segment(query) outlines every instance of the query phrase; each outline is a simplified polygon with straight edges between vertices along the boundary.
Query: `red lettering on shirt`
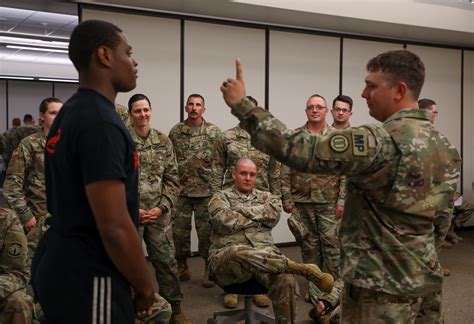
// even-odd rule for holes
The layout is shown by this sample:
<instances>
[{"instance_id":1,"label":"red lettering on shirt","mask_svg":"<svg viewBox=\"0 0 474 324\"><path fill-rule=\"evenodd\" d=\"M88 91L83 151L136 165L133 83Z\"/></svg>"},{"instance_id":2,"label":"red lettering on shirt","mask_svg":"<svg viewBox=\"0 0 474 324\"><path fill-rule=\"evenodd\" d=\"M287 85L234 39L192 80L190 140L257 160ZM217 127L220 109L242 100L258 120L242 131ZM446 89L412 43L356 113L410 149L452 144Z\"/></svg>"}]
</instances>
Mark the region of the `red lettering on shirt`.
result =
<instances>
[{"instance_id":1,"label":"red lettering on shirt","mask_svg":"<svg viewBox=\"0 0 474 324\"><path fill-rule=\"evenodd\" d=\"M57 133L48 140L46 146L46 151L51 154L54 154L55 152L55 147L57 143L60 139L61 129L58 129Z\"/></svg>"},{"instance_id":2,"label":"red lettering on shirt","mask_svg":"<svg viewBox=\"0 0 474 324\"><path fill-rule=\"evenodd\" d=\"M133 154L134 164L134 169L137 170L138 168L138 154L136 150L135 150Z\"/></svg>"}]
</instances>

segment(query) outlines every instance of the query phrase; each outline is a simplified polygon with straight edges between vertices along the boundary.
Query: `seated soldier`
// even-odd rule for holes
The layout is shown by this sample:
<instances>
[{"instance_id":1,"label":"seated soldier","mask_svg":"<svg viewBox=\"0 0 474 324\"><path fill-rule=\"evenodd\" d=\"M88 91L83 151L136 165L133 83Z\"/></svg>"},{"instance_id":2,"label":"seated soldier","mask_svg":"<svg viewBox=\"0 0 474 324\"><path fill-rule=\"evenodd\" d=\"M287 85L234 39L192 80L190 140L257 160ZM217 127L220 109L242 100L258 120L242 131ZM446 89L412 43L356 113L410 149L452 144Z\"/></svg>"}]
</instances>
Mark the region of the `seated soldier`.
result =
<instances>
[{"instance_id":1,"label":"seated soldier","mask_svg":"<svg viewBox=\"0 0 474 324\"><path fill-rule=\"evenodd\" d=\"M312 264L299 264L285 257L274 244L271 234L271 229L278 223L281 212L281 203L279 197L275 196L268 192L254 189L257 175L257 168L254 162L248 158L239 159L232 174L234 182L234 187L219 191L214 194L209 203L209 212L212 229L211 246L209 253L209 268L215 282L222 287L232 284L245 282L254 278L269 289L268 294L272 300L275 315L277 323L294 323L296 316L296 307L295 294L296 280L291 274L301 275L313 282L323 291L330 292L333 285L333 279L331 275L321 272L317 266Z\"/></svg>"},{"instance_id":2,"label":"seated soldier","mask_svg":"<svg viewBox=\"0 0 474 324\"><path fill-rule=\"evenodd\" d=\"M446 236L446 240L448 240L455 244L456 244L464 239L456 234L455 229L463 227L466 222L470 219L473 213L474 209L474 205L468 202L463 201L463 198L460 193L456 192L453 199L454 201L454 205L453 218L448 232Z\"/></svg>"},{"instance_id":3,"label":"seated soldier","mask_svg":"<svg viewBox=\"0 0 474 324\"><path fill-rule=\"evenodd\" d=\"M34 306L32 297L26 294L26 287L30 279L30 260L28 257L27 239L20 221L13 210L4 208L0 208L0 249L1 253L0 258L0 323L31 323L33 319L33 312Z\"/></svg>"}]
</instances>

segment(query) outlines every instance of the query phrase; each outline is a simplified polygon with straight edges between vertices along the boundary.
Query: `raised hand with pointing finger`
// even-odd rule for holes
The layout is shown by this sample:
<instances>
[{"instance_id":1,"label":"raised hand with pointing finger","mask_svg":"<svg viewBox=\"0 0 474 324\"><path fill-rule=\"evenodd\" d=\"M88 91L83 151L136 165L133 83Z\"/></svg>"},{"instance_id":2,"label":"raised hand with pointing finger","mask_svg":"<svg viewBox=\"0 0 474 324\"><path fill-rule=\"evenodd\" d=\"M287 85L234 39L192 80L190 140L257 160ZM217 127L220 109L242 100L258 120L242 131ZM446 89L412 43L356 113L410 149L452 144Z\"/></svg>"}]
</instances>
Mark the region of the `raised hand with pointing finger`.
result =
<instances>
[{"instance_id":1,"label":"raised hand with pointing finger","mask_svg":"<svg viewBox=\"0 0 474 324\"><path fill-rule=\"evenodd\" d=\"M240 59L237 58L235 62L236 62L236 79L229 78L223 82L220 88L223 94L224 99L227 105L232 108L240 99L246 96L245 83L244 83L242 67L241 64Z\"/></svg>"}]
</instances>

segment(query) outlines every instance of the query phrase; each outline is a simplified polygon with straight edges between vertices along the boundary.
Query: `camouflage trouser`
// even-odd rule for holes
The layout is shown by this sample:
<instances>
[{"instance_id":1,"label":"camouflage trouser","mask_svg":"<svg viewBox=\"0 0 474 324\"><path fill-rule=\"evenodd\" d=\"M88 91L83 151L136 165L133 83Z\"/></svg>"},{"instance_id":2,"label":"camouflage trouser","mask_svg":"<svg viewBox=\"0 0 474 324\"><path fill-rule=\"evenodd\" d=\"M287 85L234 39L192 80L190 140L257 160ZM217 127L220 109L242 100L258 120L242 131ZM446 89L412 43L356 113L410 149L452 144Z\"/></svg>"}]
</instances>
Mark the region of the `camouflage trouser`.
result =
<instances>
[{"instance_id":1,"label":"camouflage trouser","mask_svg":"<svg viewBox=\"0 0 474 324\"><path fill-rule=\"evenodd\" d=\"M340 251L339 234L340 220L336 219L335 205L324 204L296 203L295 208L292 214L288 219L288 223L289 227L301 249L304 263L313 263L319 266L321 270L330 274L335 278L334 287L330 294L323 294L317 287L310 283L309 295L312 302L316 304L322 299L327 300L333 307L339 304L343 283L340 277Z\"/></svg>"},{"instance_id":2,"label":"camouflage trouser","mask_svg":"<svg viewBox=\"0 0 474 324\"><path fill-rule=\"evenodd\" d=\"M0 307L0 323L27 324L32 323L33 319L33 310L34 308L33 299L31 296L27 295L25 290L19 290L14 292L9 295L3 300L1 300ZM4 284L9 284L2 282L2 277L0 279L0 290L4 290Z\"/></svg>"},{"instance_id":3,"label":"camouflage trouser","mask_svg":"<svg viewBox=\"0 0 474 324\"><path fill-rule=\"evenodd\" d=\"M154 302L152 306L153 312L158 312L158 314L154 316L152 320L148 320L148 321L145 320L141 321L137 319L135 323L135 324L140 323L146 324L151 323L157 324L160 323L169 323L171 317L172 311L170 304L163 298L160 298L158 302Z\"/></svg>"},{"instance_id":4,"label":"camouflage trouser","mask_svg":"<svg viewBox=\"0 0 474 324\"><path fill-rule=\"evenodd\" d=\"M453 216L449 230L446 236L447 239L454 240L458 238L455 232L455 229L458 228L462 227L471 217L474 211L474 205L470 203L465 203L459 206L455 206Z\"/></svg>"},{"instance_id":5,"label":"camouflage trouser","mask_svg":"<svg viewBox=\"0 0 474 324\"><path fill-rule=\"evenodd\" d=\"M173 233L176 249L176 260L186 260L191 254L190 244L191 225L192 215L194 211L195 224L198 238L198 249L200 256L207 260L210 243L211 227L209 222L208 205L210 197L195 198L179 196L177 203L172 216L173 226Z\"/></svg>"},{"instance_id":6,"label":"camouflage trouser","mask_svg":"<svg viewBox=\"0 0 474 324\"><path fill-rule=\"evenodd\" d=\"M444 322L442 316L441 292L432 293L423 297L408 298L403 296L398 296L354 286L350 284L346 283L343 290L341 305L342 306L340 323L345 324L377 323L396 324L410 324L412 323L435 324Z\"/></svg>"},{"instance_id":7,"label":"camouflage trouser","mask_svg":"<svg viewBox=\"0 0 474 324\"><path fill-rule=\"evenodd\" d=\"M276 320L277 323L294 323L296 316L296 280L293 275L283 273L286 269L288 259L276 249L256 249L251 247L239 246L233 246L220 251L210 258L209 263L210 271L218 285L222 287L232 284L245 282L249 280L253 277L263 285L269 288L268 295L271 299Z\"/></svg>"},{"instance_id":8,"label":"camouflage trouser","mask_svg":"<svg viewBox=\"0 0 474 324\"><path fill-rule=\"evenodd\" d=\"M158 218L157 223L143 226L139 226L139 232L140 236L145 242L150 261L153 265L159 286L159 294L172 304L180 302L183 297L177 272L177 263L175 257L175 251L169 213Z\"/></svg>"}]
</instances>

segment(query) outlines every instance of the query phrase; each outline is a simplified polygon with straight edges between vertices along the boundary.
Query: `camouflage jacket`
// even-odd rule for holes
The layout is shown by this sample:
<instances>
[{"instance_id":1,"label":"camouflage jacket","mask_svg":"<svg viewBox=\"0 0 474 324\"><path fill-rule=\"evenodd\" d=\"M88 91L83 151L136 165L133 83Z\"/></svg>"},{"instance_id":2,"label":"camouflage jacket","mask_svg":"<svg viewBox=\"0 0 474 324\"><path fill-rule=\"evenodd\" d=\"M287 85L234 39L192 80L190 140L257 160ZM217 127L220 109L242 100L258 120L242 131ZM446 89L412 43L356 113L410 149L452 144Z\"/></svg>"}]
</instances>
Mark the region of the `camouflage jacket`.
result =
<instances>
[{"instance_id":1,"label":"camouflage jacket","mask_svg":"<svg viewBox=\"0 0 474 324\"><path fill-rule=\"evenodd\" d=\"M30 278L30 265L28 257L28 249L27 240L22 226L14 211L6 208L0 208L0 275L1 279L0 292L0 304L4 304L5 298L14 292L26 288Z\"/></svg>"},{"instance_id":2,"label":"camouflage jacket","mask_svg":"<svg viewBox=\"0 0 474 324\"><path fill-rule=\"evenodd\" d=\"M223 189L233 187L232 173L237 162L241 158L248 157L254 161L257 166L258 175L255 189L265 191L269 191L275 195L280 196L281 192L280 187L280 163L268 155L261 152L251 145L250 136L244 129L237 126L224 132L219 136L214 145L213 150L211 185L214 192Z\"/></svg>"},{"instance_id":3,"label":"camouflage jacket","mask_svg":"<svg viewBox=\"0 0 474 324\"><path fill-rule=\"evenodd\" d=\"M15 211L22 223L25 223L34 217L38 220L47 215L46 197L44 159L44 153L46 141L46 135L42 132L38 132L23 139L18 147L13 153L6 174L4 185L4 196L10 207Z\"/></svg>"},{"instance_id":4,"label":"camouflage jacket","mask_svg":"<svg viewBox=\"0 0 474 324\"><path fill-rule=\"evenodd\" d=\"M170 131L169 136L173 144L177 159L180 179L181 189L180 195L186 197L209 197L213 194L210 187L211 173L211 157L212 145L220 134L220 129L216 126L208 122L204 121L202 125L197 127L189 127L186 122L182 122L174 126Z\"/></svg>"},{"instance_id":5,"label":"camouflage jacket","mask_svg":"<svg viewBox=\"0 0 474 324\"><path fill-rule=\"evenodd\" d=\"M283 206L294 205L295 202L302 203L336 204L344 207L346 187L346 176L337 176L305 173L294 170L283 164L281 170L281 182L282 200ZM310 136L316 136L309 133L306 124L296 129L294 133L304 132ZM334 128L326 124L319 134L325 135Z\"/></svg>"},{"instance_id":6,"label":"camouflage jacket","mask_svg":"<svg viewBox=\"0 0 474 324\"><path fill-rule=\"evenodd\" d=\"M116 111L119 115L126 127L129 129L132 127L132 121L128 112L128 108L120 104L115 104L115 109Z\"/></svg>"},{"instance_id":7,"label":"camouflage jacket","mask_svg":"<svg viewBox=\"0 0 474 324\"><path fill-rule=\"evenodd\" d=\"M443 279L435 245L434 223L436 219L452 213L453 204L452 200L460 173L461 159L456 149L429 122L430 112L417 109L403 109L392 115L380 126L369 125L356 128L335 130L324 136L308 136L303 133L295 135L264 109L255 107L246 99L241 99L231 111L241 120L241 124L251 135L255 146L299 171L348 175L348 191L345 208L346 212L340 227L342 274L344 281L360 287L402 296L421 296L434 291L440 291Z\"/></svg>"},{"instance_id":8,"label":"camouflage jacket","mask_svg":"<svg viewBox=\"0 0 474 324\"><path fill-rule=\"evenodd\" d=\"M240 245L252 247L260 249L268 249L272 250L276 249L271 233L271 229L278 223L281 213L281 203L279 198L267 191L262 191L254 189L248 196L238 191L233 187L215 193L212 197L209 203L209 217L212 228L211 245L209 253L210 257L221 250L233 246Z\"/></svg>"},{"instance_id":9,"label":"camouflage jacket","mask_svg":"<svg viewBox=\"0 0 474 324\"><path fill-rule=\"evenodd\" d=\"M149 210L155 207L164 206L169 212L175 204L180 190L177 164L173 149L173 146L168 136L154 129L150 129L149 135L144 139L137 135L133 128L128 129L136 146L139 158L139 183L140 207L142 209Z\"/></svg>"},{"instance_id":10,"label":"camouflage jacket","mask_svg":"<svg viewBox=\"0 0 474 324\"><path fill-rule=\"evenodd\" d=\"M13 128L6 132L4 141L5 143L5 147L3 155L5 163L9 163L13 152L18 146L21 140L33 134L41 131L41 129L35 126L31 125L24 125L19 127Z\"/></svg>"}]
</instances>

